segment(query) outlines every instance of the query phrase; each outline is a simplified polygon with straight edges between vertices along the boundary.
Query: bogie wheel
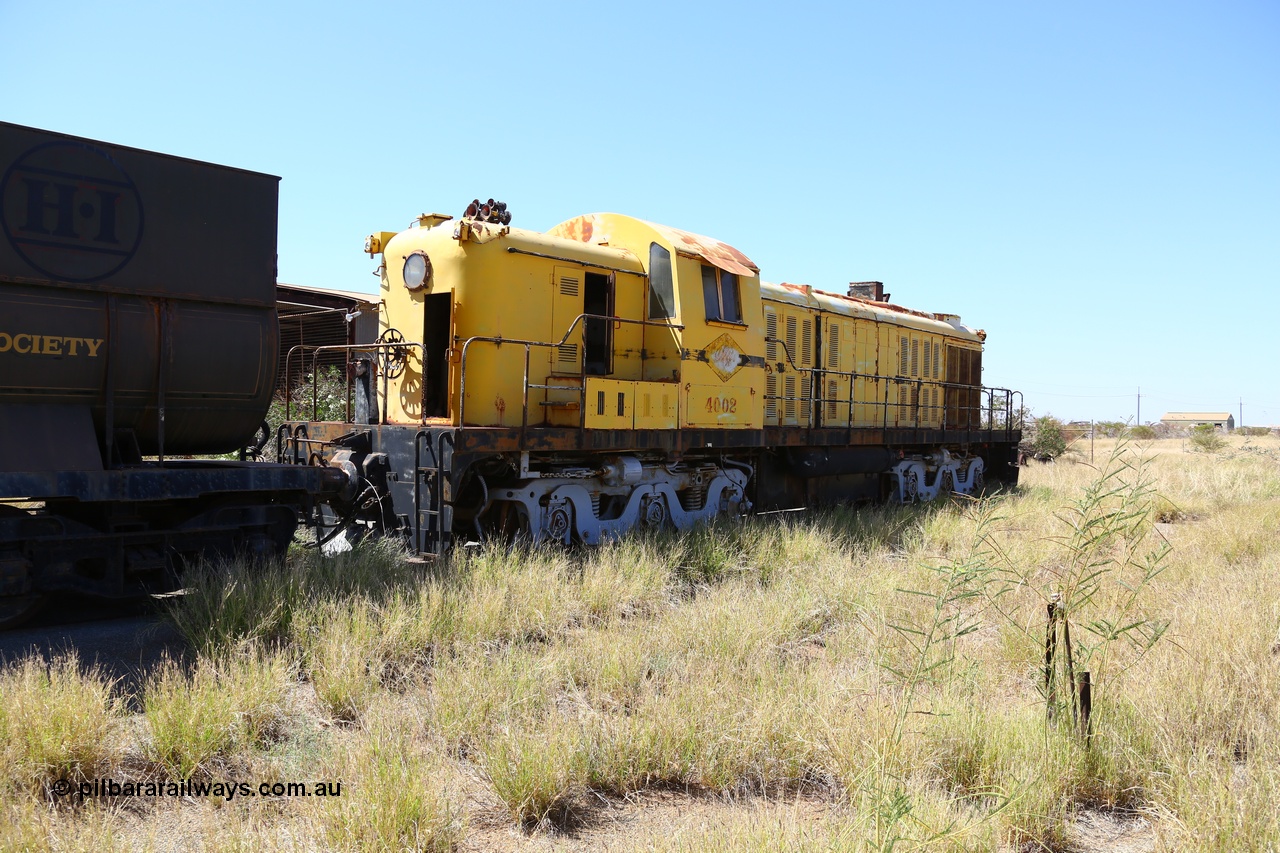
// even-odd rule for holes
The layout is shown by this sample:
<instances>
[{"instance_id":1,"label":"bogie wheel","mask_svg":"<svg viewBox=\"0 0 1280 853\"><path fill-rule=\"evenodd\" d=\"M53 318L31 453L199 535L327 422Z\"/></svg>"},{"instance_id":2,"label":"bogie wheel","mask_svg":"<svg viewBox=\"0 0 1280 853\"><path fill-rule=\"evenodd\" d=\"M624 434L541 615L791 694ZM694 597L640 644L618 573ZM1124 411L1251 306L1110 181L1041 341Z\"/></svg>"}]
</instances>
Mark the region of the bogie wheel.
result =
<instances>
[{"instance_id":1,"label":"bogie wheel","mask_svg":"<svg viewBox=\"0 0 1280 853\"><path fill-rule=\"evenodd\" d=\"M44 607L48 600L48 595L37 593L14 596L6 596L0 599L0 630L7 630L19 627L38 614Z\"/></svg>"},{"instance_id":2,"label":"bogie wheel","mask_svg":"<svg viewBox=\"0 0 1280 853\"><path fill-rule=\"evenodd\" d=\"M500 542L511 544L532 543L533 535L528 512L522 504L512 501L495 501L492 508L486 515L488 532Z\"/></svg>"},{"instance_id":3,"label":"bogie wheel","mask_svg":"<svg viewBox=\"0 0 1280 853\"><path fill-rule=\"evenodd\" d=\"M653 495L642 499L640 511L640 521L642 526L651 530L659 530L665 528L668 518L666 505L662 497L657 495Z\"/></svg>"},{"instance_id":4,"label":"bogie wheel","mask_svg":"<svg viewBox=\"0 0 1280 853\"><path fill-rule=\"evenodd\" d=\"M571 506L567 501L558 506L553 506L548 510L545 522L545 532L550 541L568 545L570 543L573 530L573 519Z\"/></svg>"},{"instance_id":5,"label":"bogie wheel","mask_svg":"<svg viewBox=\"0 0 1280 853\"><path fill-rule=\"evenodd\" d=\"M920 478L919 473L914 467L909 469L902 474L902 501L904 504L916 502L919 498L920 492Z\"/></svg>"}]
</instances>

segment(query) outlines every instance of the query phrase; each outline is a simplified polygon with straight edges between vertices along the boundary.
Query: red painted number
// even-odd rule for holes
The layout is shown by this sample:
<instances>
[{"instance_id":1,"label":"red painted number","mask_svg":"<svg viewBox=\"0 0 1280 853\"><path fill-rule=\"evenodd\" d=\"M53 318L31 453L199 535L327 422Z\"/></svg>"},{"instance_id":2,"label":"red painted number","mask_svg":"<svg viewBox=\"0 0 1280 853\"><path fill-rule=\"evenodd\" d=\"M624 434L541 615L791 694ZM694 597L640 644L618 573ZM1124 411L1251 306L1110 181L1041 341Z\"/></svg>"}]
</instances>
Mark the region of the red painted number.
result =
<instances>
[{"instance_id":1,"label":"red painted number","mask_svg":"<svg viewBox=\"0 0 1280 853\"><path fill-rule=\"evenodd\" d=\"M708 397L705 405L705 409L708 413L719 414L736 414L736 410L737 402L736 398L724 397Z\"/></svg>"}]
</instances>

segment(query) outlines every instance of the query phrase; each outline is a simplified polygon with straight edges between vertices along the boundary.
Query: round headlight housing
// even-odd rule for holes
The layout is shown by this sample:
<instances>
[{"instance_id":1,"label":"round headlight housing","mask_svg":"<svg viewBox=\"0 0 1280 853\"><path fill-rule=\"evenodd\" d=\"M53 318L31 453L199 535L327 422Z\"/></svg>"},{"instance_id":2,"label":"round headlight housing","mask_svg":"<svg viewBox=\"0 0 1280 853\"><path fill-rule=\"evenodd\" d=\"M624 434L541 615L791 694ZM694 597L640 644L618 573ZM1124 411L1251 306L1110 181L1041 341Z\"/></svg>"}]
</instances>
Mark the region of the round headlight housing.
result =
<instances>
[{"instance_id":1,"label":"round headlight housing","mask_svg":"<svg viewBox=\"0 0 1280 853\"><path fill-rule=\"evenodd\" d=\"M432 269L428 256L422 252L416 252L406 257L403 269L403 277L406 288L412 291L416 291L429 286L431 279Z\"/></svg>"}]
</instances>

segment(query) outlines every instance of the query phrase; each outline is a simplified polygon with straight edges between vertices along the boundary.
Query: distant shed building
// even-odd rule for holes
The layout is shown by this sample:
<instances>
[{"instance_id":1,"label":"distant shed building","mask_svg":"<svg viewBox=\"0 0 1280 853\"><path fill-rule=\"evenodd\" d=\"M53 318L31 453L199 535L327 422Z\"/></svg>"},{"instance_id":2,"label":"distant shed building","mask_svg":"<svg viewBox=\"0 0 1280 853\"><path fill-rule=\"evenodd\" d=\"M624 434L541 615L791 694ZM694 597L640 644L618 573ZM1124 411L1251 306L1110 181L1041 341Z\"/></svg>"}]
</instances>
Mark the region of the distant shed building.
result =
<instances>
[{"instance_id":1,"label":"distant shed building","mask_svg":"<svg viewBox=\"0 0 1280 853\"><path fill-rule=\"evenodd\" d=\"M1190 429L1201 425L1208 424L1225 431L1232 431L1235 427L1234 417L1230 413L1224 412L1171 412L1165 414L1161 419L1161 423L1175 429Z\"/></svg>"},{"instance_id":2,"label":"distant shed building","mask_svg":"<svg viewBox=\"0 0 1280 853\"><path fill-rule=\"evenodd\" d=\"M313 358L319 368L332 366L340 368L347 363L342 349L323 350L317 356L316 347L343 347L374 342L378 336L378 299L375 295L291 284L277 283L277 295L280 335L280 352L276 386L278 391L297 385L312 371Z\"/></svg>"}]
</instances>

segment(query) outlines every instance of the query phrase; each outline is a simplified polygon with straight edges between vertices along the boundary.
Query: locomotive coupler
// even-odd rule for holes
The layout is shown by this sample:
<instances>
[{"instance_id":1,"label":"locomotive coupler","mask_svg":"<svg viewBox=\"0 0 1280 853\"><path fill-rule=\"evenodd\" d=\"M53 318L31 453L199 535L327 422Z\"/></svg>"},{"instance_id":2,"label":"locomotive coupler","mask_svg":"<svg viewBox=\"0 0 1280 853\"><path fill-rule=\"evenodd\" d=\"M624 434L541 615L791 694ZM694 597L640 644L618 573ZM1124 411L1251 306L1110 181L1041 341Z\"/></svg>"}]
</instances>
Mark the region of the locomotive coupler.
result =
<instances>
[{"instance_id":1,"label":"locomotive coupler","mask_svg":"<svg viewBox=\"0 0 1280 853\"><path fill-rule=\"evenodd\" d=\"M392 530L397 526L390 494L390 462L387 454L372 452L372 435L367 431L356 431L337 438L330 443L335 449L329 456L328 467L343 474L344 483L330 503L345 517L371 524L381 532Z\"/></svg>"}]
</instances>

